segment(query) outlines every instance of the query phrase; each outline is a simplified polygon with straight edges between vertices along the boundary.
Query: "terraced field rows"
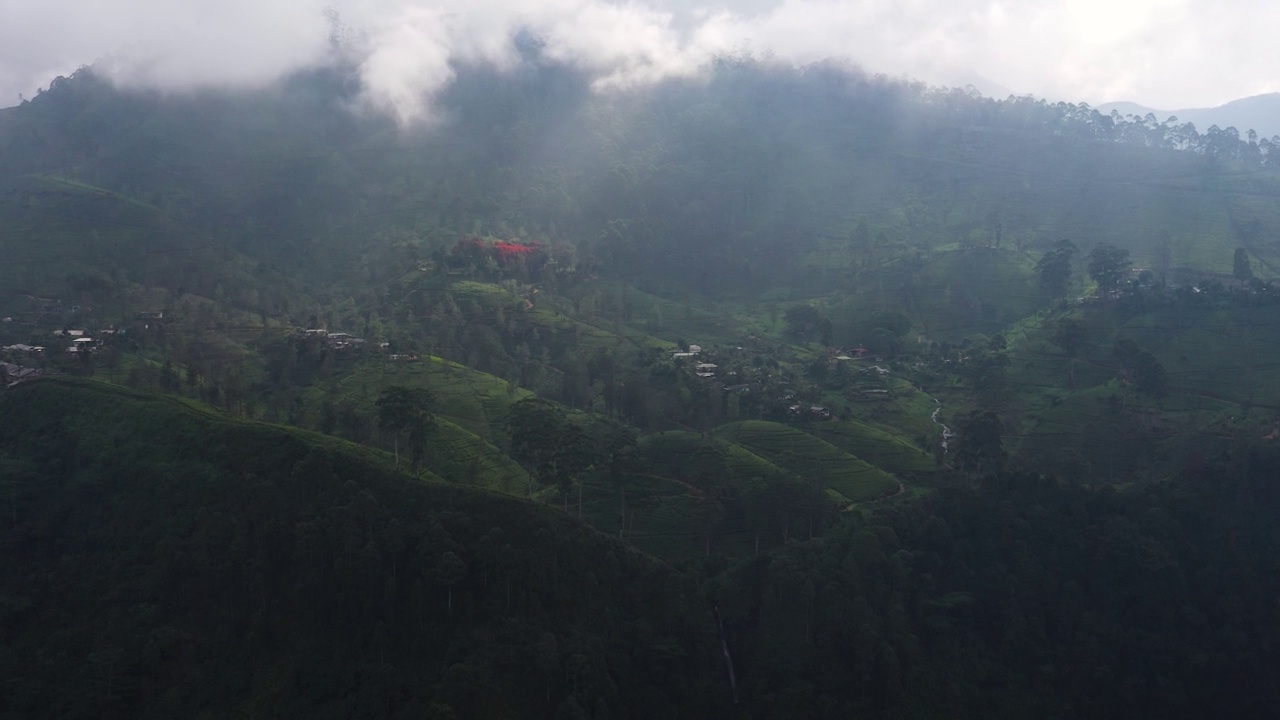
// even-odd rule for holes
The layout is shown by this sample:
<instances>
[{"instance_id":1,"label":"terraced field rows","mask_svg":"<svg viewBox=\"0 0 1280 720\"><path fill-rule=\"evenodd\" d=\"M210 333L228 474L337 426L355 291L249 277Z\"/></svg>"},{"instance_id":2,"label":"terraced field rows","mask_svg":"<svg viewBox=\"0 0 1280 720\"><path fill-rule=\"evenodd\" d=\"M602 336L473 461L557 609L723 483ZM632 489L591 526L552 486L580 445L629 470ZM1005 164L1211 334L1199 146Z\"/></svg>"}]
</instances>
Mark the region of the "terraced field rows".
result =
<instances>
[{"instance_id":1,"label":"terraced field rows","mask_svg":"<svg viewBox=\"0 0 1280 720\"><path fill-rule=\"evenodd\" d=\"M517 463L484 439L445 419L438 419L431 447L428 451L428 468L448 481L475 485L512 495L526 496L529 479L528 473Z\"/></svg>"},{"instance_id":2,"label":"terraced field rows","mask_svg":"<svg viewBox=\"0 0 1280 720\"><path fill-rule=\"evenodd\" d=\"M392 362L377 358L366 362L339 383L344 395L352 395L371 406L381 388L396 384L430 389L436 397L438 413L482 437L490 437L494 423L504 420L511 404L532 396L530 391L518 387L512 388L504 379L468 368L463 365L436 357L426 356L411 362Z\"/></svg>"},{"instance_id":3,"label":"terraced field rows","mask_svg":"<svg viewBox=\"0 0 1280 720\"><path fill-rule=\"evenodd\" d=\"M871 499L892 491L898 484L894 476L854 456L823 440L786 425L764 421L743 421L723 426L716 431L718 436L737 443L777 466L798 474L816 486L831 491L850 502L854 502Z\"/></svg>"},{"instance_id":4,"label":"terraced field rows","mask_svg":"<svg viewBox=\"0 0 1280 720\"><path fill-rule=\"evenodd\" d=\"M812 424L807 428L809 432L854 456L889 472L896 474L929 473L936 469L932 456L914 445L886 431L858 421L837 421Z\"/></svg>"}]
</instances>

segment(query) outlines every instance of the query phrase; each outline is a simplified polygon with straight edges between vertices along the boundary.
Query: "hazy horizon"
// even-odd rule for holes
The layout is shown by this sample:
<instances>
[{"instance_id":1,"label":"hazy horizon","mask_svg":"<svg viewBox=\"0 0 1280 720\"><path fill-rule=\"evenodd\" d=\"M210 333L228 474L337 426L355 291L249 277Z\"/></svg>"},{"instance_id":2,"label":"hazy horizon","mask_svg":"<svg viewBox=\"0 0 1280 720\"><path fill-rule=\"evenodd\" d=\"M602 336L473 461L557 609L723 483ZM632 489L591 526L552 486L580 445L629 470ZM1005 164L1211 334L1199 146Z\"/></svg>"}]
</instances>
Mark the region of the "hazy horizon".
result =
<instances>
[{"instance_id":1,"label":"hazy horizon","mask_svg":"<svg viewBox=\"0 0 1280 720\"><path fill-rule=\"evenodd\" d=\"M608 2L601 0L554 0L534 5L503 0L422 4L403 0L300 1L282 7L232 0L226 2L169 4L135 0L105 8L79 0L0 0L7 21L0 31L0 106L11 106L81 66L104 62L120 84L173 90L192 87L260 85L324 59L328 46L330 8L363 38L361 69L369 103L407 122L430 113L427 99L452 80L451 63L461 60L507 65L515 57L511 39L521 29L545 39L548 54L592 72L601 86L627 86L690 73L716 55L747 50L798 64L837 58L876 73L945 85L975 85L989 94L1014 93L1093 104L1122 101L1160 109L1203 108L1280 89L1280 52L1273 48L1266 30L1280 10L1257 2L1242 11L1218 15L1195 14L1190 2L1146 0L1119 5L1097 1L1020 3L978 0L956 3L929 0L901 3L878 0L724 0L688 8L671 0Z\"/></svg>"}]
</instances>

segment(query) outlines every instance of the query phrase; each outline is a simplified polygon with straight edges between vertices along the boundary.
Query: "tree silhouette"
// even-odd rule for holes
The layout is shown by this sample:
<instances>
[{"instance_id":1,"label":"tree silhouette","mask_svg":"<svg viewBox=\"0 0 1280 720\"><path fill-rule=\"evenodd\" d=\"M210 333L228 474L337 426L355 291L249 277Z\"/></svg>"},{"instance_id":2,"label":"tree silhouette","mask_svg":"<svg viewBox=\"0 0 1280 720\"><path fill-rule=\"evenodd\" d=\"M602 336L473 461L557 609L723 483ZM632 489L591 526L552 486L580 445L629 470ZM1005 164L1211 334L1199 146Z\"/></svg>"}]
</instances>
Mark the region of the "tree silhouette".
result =
<instances>
[{"instance_id":1,"label":"tree silhouette","mask_svg":"<svg viewBox=\"0 0 1280 720\"><path fill-rule=\"evenodd\" d=\"M407 435L412 461L412 467L416 471L420 460L425 450L427 435L434 426L435 420L432 410L435 404L435 397L428 389L399 386L391 386L384 389L376 403L379 416L379 428L393 433L393 444L396 460L396 467L399 468L398 442L401 434Z\"/></svg>"},{"instance_id":2,"label":"tree silhouette","mask_svg":"<svg viewBox=\"0 0 1280 720\"><path fill-rule=\"evenodd\" d=\"M1109 244L1102 243L1094 247L1089 256L1088 271L1090 276L1104 293L1116 290L1129 270L1130 260L1128 251Z\"/></svg>"},{"instance_id":3,"label":"tree silhouette","mask_svg":"<svg viewBox=\"0 0 1280 720\"><path fill-rule=\"evenodd\" d=\"M1240 280L1248 280L1254 277L1249 256L1247 250L1242 247L1237 247L1234 253L1233 264L1233 277Z\"/></svg>"},{"instance_id":4,"label":"tree silhouette","mask_svg":"<svg viewBox=\"0 0 1280 720\"><path fill-rule=\"evenodd\" d=\"M1036 265L1036 270L1040 287L1050 299L1060 297L1065 293L1071 274L1071 264L1077 249L1076 245L1070 240L1064 239L1056 242L1050 250L1043 255Z\"/></svg>"},{"instance_id":5,"label":"tree silhouette","mask_svg":"<svg viewBox=\"0 0 1280 720\"><path fill-rule=\"evenodd\" d=\"M985 411L972 411L961 418L957 423L956 447L955 456L957 465L961 470L977 475L1001 471L1007 456L1002 444L1003 423L993 411Z\"/></svg>"}]
</instances>

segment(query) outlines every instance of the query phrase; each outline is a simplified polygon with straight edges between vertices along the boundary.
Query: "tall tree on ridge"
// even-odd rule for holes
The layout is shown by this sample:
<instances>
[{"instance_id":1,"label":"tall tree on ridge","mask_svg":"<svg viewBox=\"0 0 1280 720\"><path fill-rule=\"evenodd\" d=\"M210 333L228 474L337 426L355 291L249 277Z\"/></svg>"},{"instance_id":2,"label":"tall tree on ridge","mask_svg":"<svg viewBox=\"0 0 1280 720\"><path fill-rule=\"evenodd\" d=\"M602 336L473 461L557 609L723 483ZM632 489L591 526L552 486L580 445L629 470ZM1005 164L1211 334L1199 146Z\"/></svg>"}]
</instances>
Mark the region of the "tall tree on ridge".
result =
<instances>
[{"instance_id":1,"label":"tall tree on ridge","mask_svg":"<svg viewBox=\"0 0 1280 720\"><path fill-rule=\"evenodd\" d=\"M435 402L434 394L424 388L411 388L397 385L385 388L376 403L379 415L379 428L393 432L393 444L396 460L396 467L399 468L398 440L401 434L407 434L412 461L412 467L416 471L426 446L426 437L435 424L435 418L432 412Z\"/></svg>"}]
</instances>

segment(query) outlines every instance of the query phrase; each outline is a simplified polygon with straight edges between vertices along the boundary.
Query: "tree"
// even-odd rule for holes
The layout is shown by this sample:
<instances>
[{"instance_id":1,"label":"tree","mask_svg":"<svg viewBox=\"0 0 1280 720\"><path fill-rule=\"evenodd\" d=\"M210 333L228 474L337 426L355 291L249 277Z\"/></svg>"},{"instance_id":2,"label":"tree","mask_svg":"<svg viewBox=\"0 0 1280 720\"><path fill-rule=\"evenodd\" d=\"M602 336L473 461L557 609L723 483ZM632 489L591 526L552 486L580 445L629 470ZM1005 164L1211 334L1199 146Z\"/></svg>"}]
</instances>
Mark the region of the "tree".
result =
<instances>
[{"instance_id":1,"label":"tree","mask_svg":"<svg viewBox=\"0 0 1280 720\"><path fill-rule=\"evenodd\" d=\"M1075 357L1078 352L1085 347L1089 339L1089 330L1087 325L1084 321L1074 318L1060 318L1054 327L1050 339L1055 344L1062 348L1068 357Z\"/></svg>"},{"instance_id":2,"label":"tree","mask_svg":"<svg viewBox=\"0 0 1280 720\"><path fill-rule=\"evenodd\" d=\"M1039 285L1050 299L1060 297L1065 293L1071 274L1072 262L1078 249L1072 241L1064 239L1056 242L1050 250L1045 253L1037 263L1036 268Z\"/></svg>"},{"instance_id":3,"label":"tree","mask_svg":"<svg viewBox=\"0 0 1280 720\"><path fill-rule=\"evenodd\" d=\"M440 582L447 587L447 605L450 615L452 611L452 588L467 576L467 567L464 561L452 551L445 551L442 555L437 570Z\"/></svg>"},{"instance_id":4,"label":"tree","mask_svg":"<svg viewBox=\"0 0 1280 720\"><path fill-rule=\"evenodd\" d=\"M830 321L822 315L817 308L808 304L800 304L788 308L784 315L784 320L786 327L786 333L791 336L803 340L810 340L816 337L829 337L830 329Z\"/></svg>"},{"instance_id":5,"label":"tree","mask_svg":"<svg viewBox=\"0 0 1280 720\"><path fill-rule=\"evenodd\" d=\"M880 310L873 314L862 326L865 334L863 341L866 346L875 352L882 353L896 354L901 348L901 340L911 329L911 320L903 313L891 310Z\"/></svg>"},{"instance_id":6,"label":"tree","mask_svg":"<svg viewBox=\"0 0 1280 720\"><path fill-rule=\"evenodd\" d=\"M1122 338L1113 345L1113 352L1120 363L1123 371L1135 390L1159 399L1165 395L1168 389L1167 371L1152 353L1142 349L1130 339Z\"/></svg>"},{"instance_id":7,"label":"tree","mask_svg":"<svg viewBox=\"0 0 1280 720\"><path fill-rule=\"evenodd\" d=\"M976 475L997 472L1002 468L1007 456L1001 441L1004 426L994 411L970 411L957 422L955 442L955 453L956 463L959 469Z\"/></svg>"},{"instance_id":8,"label":"tree","mask_svg":"<svg viewBox=\"0 0 1280 720\"><path fill-rule=\"evenodd\" d=\"M1144 351L1134 360L1131 370L1130 377L1136 389L1159 400L1168 392L1168 379L1166 370L1160 362L1149 352Z\"/></svg>"},{"instance_id":9,"label":"tree","mask_svg":"<svg viewBox=\"0 0 1280 720\"><path fill-rule=\"evenodd\" d=\"M1116 290L1128 272L1130 266L1129 251L1108 244L1103 243L1094 247L1090 253L1087 268L1090 276L1097 284L1100 290L1105 293Z\"/></svg>"},{"instance_id":10,"label":"tree","mask_svg":"<svg viewBox=\"0 0 1280 720\"><path fill-rule=\"evenodd\" d=\"M1000 403L1007 389L1007 378L1006 369L1009 363L1008 356L1001 350L984 353L975 353L960 366L960 375L970 383L971 388L980 401L986 406L994 406Z\"/></svg>"},{"instance_id":11,"label":"tree","mask_svg":"<svg viewBox=\"0 0 1280 720\"><path fill-rule=\"evenodd\" d=\"M392 432L397 470L399 465L398 442L401 434L407 435L412 461L412 466L415 471L425 450L427 436L434 426L435 420L432 410L435 404L434 394L424 388L412 388L396 385L384 389L376 403L379 415L379 428Z\"/></svg>"},{"instance_id":12,"label":"tree","mask_svg":"<svg viewBox=\"0 0 1280 720\"><path fill-rule=\"evenodd\" d=\"M531 482L536 479L539 483L558 486L566 495L577 475L601 459L597 446L583 428L558 406L539 398L528 398L512 405L508 423L512 454L529 472Z\"/></svg>"},{"instance_id":13,"label":"tree","mask_svg":"<svg viewBox=\"0 0 1280 720\"><path fill-rule=\"evenodd\" d=\"M1233 265L1233 277L1239 280L1248 280L1254 277L1249 256L1245 248L1241 247L1237 247L1234 252Z\"/></svg>"}]
</instances>

